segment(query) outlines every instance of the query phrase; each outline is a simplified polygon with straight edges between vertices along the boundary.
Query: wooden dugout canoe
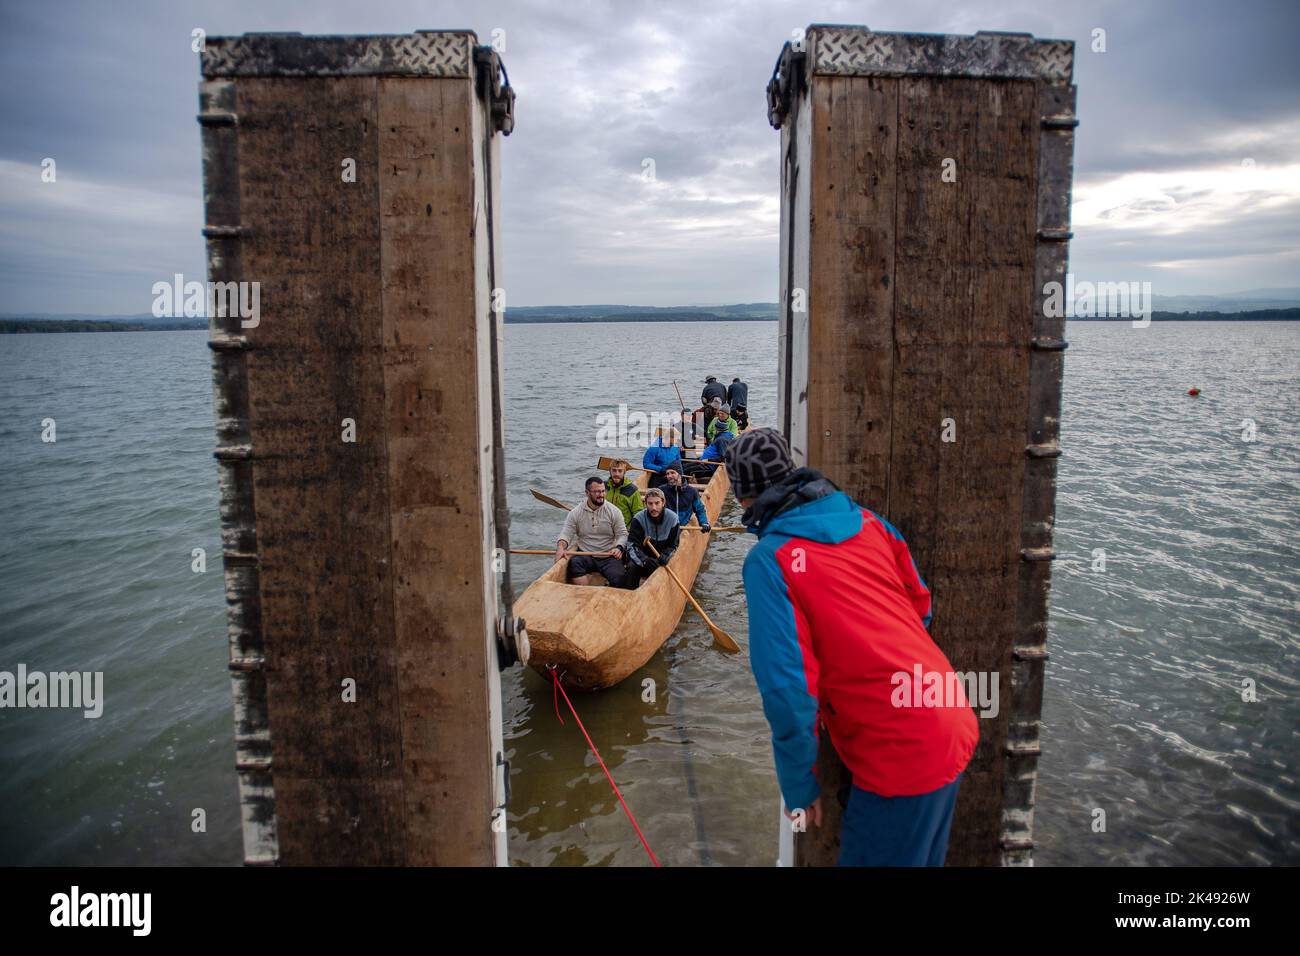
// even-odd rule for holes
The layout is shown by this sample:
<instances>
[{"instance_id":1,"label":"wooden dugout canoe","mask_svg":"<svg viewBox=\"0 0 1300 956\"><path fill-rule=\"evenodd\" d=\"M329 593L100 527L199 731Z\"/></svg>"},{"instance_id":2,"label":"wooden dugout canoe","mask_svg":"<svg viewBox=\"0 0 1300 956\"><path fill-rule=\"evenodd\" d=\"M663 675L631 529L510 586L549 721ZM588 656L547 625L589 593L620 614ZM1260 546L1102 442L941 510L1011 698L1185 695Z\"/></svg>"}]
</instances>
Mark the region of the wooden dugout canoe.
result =
<instances>
[{"instance_id":1,"label":"wooden dugout canoe","mask_svg":"<svg viewBox=\"0 0 1300 956\"><path fill-rule=\"evenodd\" d=\"M525 620L531 647L529 664L549 679L548 664L559 668L564 686L588 691L602 689L620 682L647 662L674 631L686 606L686 597L663 570L656 571L634 591L599 585L578 586L566 583L567 561L555 564L528 587L514 604L515 614ZM711 535L683 530L680 546L669 563L684 586L691 589ZM711 524L716 522L730 485L724 468L718 467L701 495ZM638 487L645 488L645 474L637 478Z\"/></svg>"}]
</instances>

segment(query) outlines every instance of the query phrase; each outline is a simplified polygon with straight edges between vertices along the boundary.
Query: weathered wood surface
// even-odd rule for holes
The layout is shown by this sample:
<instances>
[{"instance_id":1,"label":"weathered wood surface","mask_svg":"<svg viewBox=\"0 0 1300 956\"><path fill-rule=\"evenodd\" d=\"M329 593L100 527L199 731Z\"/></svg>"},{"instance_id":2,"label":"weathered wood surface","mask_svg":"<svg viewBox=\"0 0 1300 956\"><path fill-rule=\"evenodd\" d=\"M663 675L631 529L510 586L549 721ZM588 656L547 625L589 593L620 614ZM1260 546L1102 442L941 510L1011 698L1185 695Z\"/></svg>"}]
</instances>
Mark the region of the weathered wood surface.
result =
<instances>
[{"instance_id":1,"label":"weathered wood surface","mask_svg":"<svg viewBox=\"0 0 1300 956\"><path fill-rule=\"evenodd\" d=\"M794 410L793 432L806 435L806 463L824 470L858 501L886 515L902 532L936 598L931 633L958 671L995 672L999 677L999 715L980 719L980 743L965 776L953 825L948 862L965 866L1027 861L1041 693L1049 563L1021 560L1025 547L1050 547L1055 459L1030 456L1026 444L1056 442L1062 352L1033 347L1041 339L1059 339L1061 329L1047 326L1035 289L1064 273L1065 242L1040 240L1039 231L1068 228L1070 125L1043 129L1046 111L1073 118L1072 88L1046 84L1041 76L963 75L956 62L972 51L950 38L932 50L919 37L917 57L956 56L949 76L908 76L898 34L844 39L855 28L836 28L834 45L817 28L810 32L813 69L794 114L811 111L810 136L796 146L812 195L804 240L810 262L808 332L794 340L806 363L806 395L782 394L782 404ZM839 786L848 781L836 753L824 745L819 765L827 826L798 836L796 863L828 866L838 856ZM880 59L872 37L883 37L890 69L873 69ZM854 67L832 57L833 49L866 57ZM1056 49L1046 48L1045 71L1056 71ZM955 428L955 442L941 441L945 419ZM942 177L947 159L954 162L955 182ZM1015 49L1034 61L1022 38ZM1040 163L1042 147L1055 153Z\"/></svg>"},{"instance_id":2,"label":"weathered wood surface","mask_svg":"<svg viewBox=\"0 0 1300 956\"><path fill-rule=\"evenodd\" d=\"M531 646L530 664L549 679L548 665L557 666L565 686L583 690L598 690L618 683L644 665L675 630L686 605L686 597L667 574L656 572L633 591L596 585L580 586L566 583L567 561L554 563L515 601L515 613L526 622ZM691 589L711 536L696 532L682 532L681 544L669 563L684 586ZM701 495L711 524L716 521L730 486L725 468L718 467ZM637 478L638 485L645 487L644 473Z\"/></svg>"},{"instance_id":3,"label":"weathered wood surface","mask_svg":"<svg viewBox=\"0 0 1300 956\"><path fill-rule=\"evenodd\" d=\"M222 465L227 577L242 565L256 589L231 590L232 626L256 610L256 646L241 667L257 679L265 713L258 728L268 831L256 863L490 865L496 858L490 822L495 801L491 682L498 680L491 643L495 614L483 501L493 472L482 438L491 411L485 304L476 288L484 265L474 243L483 226L482 107L468 72L461 78L343 75L309 79L262 75L207 81L205 99L238 115L205 159L208 224L243 227L210 260L232 277L261 283L261 318L256 328L213 319L219 443L241 443L247 455ZM355 160L356 182L342 180L343 160ZM356 681L355 703L342 699L346 679ZM343 440L344 419L355 422L355 442Z\"/></svg>"}]
</instances>

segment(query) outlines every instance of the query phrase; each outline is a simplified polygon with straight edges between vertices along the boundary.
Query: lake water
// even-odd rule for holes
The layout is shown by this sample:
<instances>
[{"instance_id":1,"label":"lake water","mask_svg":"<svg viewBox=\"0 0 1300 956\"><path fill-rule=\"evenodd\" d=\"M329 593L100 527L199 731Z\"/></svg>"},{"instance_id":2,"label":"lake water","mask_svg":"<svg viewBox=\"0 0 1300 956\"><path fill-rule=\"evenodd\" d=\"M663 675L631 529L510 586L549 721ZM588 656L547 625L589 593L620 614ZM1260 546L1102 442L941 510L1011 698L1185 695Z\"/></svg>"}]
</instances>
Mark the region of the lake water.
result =
<instances>
[{"instance_id":1,"label":"lake water","mask_svg":"<svg viewBox=\"0 0 1300 956\"><path fill-rule=\"evenodd\" d=\"M1069 330L1050 638L1035 830L1038 865L1300 863L1300 788L1297 784L1297 627L1300 604L1300 325L1278 323L1156 323L1149 329L1073 322ZM69 710L0 710L0 864L237 864L241 858L224 617L207 333L0 335L0 670L104 670L108 703L98 721ZM707 627L691 611L643 672L608 693L575 696L575 704L657 854L669 865L770 865L775 859L777 796L765 723L746 661L714 652ZM692 398L708 373L749 381L752 418L759 424L775 420L775 323L506 326L508 462L513 546L551 546L561 515L529 496L530 486L573 501L596 461L595 418L626 400L634 409L674 409L673 377ZM513 768L509 859L522 865L646 864L646 856L576 728L556 722L551 691L535 673L517 667L503 675L507 745ZM750 539L720 536L708 550L694 593L719 624L743 640L746 625L739 570ZM512 570L518 590L544 569L546 558L519 557ZM207 549L207 573L191 570L194 548ZM40 441L45 418L56 419L57 442ZM1092 832L1096 809L1106 810L1106 832ZM1241 700L1246 679L1257 687L1257 703ZM194 810L204 810L206 832L193 832ZM1095 549L1105 550L1106 571L1095 570ZM654 702L643 700L644 680L653 680Z\"/></svg>"}]
</instances>

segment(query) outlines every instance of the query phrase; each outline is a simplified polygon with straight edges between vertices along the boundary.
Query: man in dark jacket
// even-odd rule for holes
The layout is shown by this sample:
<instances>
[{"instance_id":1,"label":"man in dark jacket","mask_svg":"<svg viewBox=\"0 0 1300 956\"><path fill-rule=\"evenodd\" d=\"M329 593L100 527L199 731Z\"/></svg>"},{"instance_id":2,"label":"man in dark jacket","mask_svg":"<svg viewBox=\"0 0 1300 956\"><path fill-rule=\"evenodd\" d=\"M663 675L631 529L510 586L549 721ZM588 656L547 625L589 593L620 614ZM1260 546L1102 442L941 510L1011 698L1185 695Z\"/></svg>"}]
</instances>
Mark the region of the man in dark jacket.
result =
<instances>
[{"instance_id":1,"label":"man in dark jacket","mask_svg":"<svg viewBox=\"0 0 1300 956\"><path fill-rule=\"evenodd\" d=\"M666 509L664 493L660 488L648 489L644 496L645 507L634 516L628 538L628 564L623 586L629 589L637 588L642 580L649 577L657 568L666 565L679 544L680 526L676 512ZM648 539L653 544L658 556L644 543Z\"/></svg>"},{"instance_id":2,"label":"man in dark jacket","mask_svg":"<svg viewBox=\"0 0 1300 956\"><path fill-rule=\"evenodd\" d=\"M727 388L713 376L708 376L702 391L702 404L707 405L711 404L713 399L726 400L727 394Z\"/></svg>"},{"instance_id":3,"label":"man in dark jacket","mask_svg":"<svg viewBox=\"0 0 1300 956\"><path fill-rule=\"evenodd\" d=\"M667 507L677 513L681 527L688 525L693 514L697 519L700 526L706 533L710 528L706 509L698 491L684 479L681 462L676 462L666 467L664 473L667 482L659 488L664 494Z\"/></svg>"},{"instance_id":4,"label":"man in dark jacket","mask_svg":"<svg viewBox=\"0 0 1300 956\"><path fill-rule=\"evenodd\" d=\"M741 520L759 539L746 558L742 572L748 608L750 662L771 729L778 781L788 814L801 809L814 824L821 825L820 784L815 775L820 724L851 773L853 783L842 821L839 865L943 866L958 786L979 739L978 723L958 676L928 633L932 599L899 531L878 515L857 505L814 468L795 468L785 438L773 429L760 427L738 437L727 451L726 465L734 493L746 510Z\"/></svg>"},{"instance_id":5,"label":"man in dark jacket","mask_svg":"<svg viewBox=\"0 0 1300 956\"><path fill-rule=\"evenodd\" d=\"M681 442L683 449L695 449L697 437L704 438L705 429L707 424L704 420L704 412L702 408L693 413L687 409L683 408L680 413L681 425Z\"/></svg>"},{"instance_id":6,"label":"man in dark jacket","mask_svg":"<svg viewBox=\"0 0 1300 956\"><path fill-rule=\"evenodd\" d=\"M731 385L727 387L726 399L726 403L731 406L733 410L738 406L747 406L747 394L748 386L738 378L733 378Z\"/></svg>"}]
</instances>

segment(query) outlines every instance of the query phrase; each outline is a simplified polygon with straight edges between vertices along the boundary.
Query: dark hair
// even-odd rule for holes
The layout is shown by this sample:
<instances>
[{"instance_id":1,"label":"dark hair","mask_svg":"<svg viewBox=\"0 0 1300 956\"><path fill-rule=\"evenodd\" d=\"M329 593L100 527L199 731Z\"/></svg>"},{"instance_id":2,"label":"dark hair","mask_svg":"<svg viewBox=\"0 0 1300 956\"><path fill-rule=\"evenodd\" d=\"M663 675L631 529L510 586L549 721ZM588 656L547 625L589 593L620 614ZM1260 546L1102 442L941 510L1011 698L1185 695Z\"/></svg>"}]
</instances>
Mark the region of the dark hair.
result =
<instances>
[{"instance_id":1,"label":"dark hair","mask_svg":"<svg viewBox=\"0 0 1300 956\"><path fill-rule=\"evenodd\" d=\"M737 376L736 378L733 378L733 383L741 382L740 381L740 380Z\"/></svg>"},{"instance_id":2,"label":"dark hair","mask_svg":"<svg viewBox=\"0 0 1300 956\"><path fill-rule=\"evenodd\" d=\"M603 479L597 476L593 476L588 478L584 484L584 490L589 490L592 484L594 483L604 487L605 483Z\"/></svg>"}]
</instances>

